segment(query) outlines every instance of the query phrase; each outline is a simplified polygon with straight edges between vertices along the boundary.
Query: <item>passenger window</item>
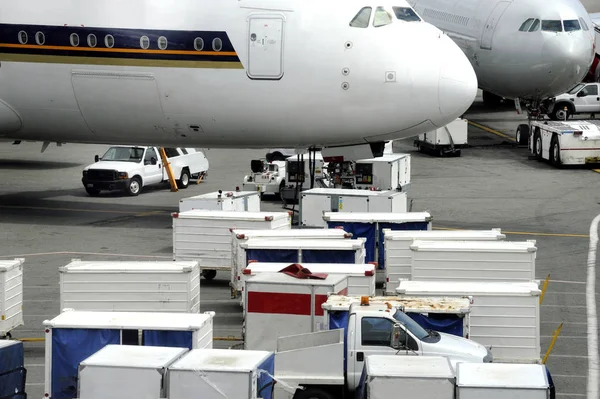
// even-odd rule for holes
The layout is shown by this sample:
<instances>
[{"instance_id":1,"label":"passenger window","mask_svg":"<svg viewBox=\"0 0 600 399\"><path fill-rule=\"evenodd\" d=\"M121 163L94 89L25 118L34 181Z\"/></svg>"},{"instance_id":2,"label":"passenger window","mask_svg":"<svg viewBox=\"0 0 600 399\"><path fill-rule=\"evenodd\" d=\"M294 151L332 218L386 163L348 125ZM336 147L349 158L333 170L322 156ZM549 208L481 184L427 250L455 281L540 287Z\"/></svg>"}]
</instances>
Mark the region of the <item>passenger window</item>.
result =
<instances>
[{"instance_id":1,"label":"passenger window","mask_svg":"<svg viewBox=\"0 0 600 399\"><path fill-rule=\"evenodd\" d=\"M390 346L391 335L393 323L391 320L385 318L363 317L361 321L361 343L365 346ZM405 338L401 335L401 342L404 342ZM403 329L401 334L404 332Z\"/></svg>"},{"instance_id":2,"label":"passenger window","mask_svg":"<svg viewBox=\"0 0 600 399\"><path fill-rule=\"evenodd\" d=\"M529 28L529 32L534 32L539 30L540 26L540 20L536 18L532 25L530 29Z\"/></svg>"},{"instance_id":3,"label":"passenger window","mask_svg":"<svg viewBox=\"0 0 600 399\"><path fill-rule=\"evenodd\" d=\"M146 152L144 159L144 165L151 165L151 159L154 158L157 160L158 160L157 154L153 148L149 148Z\"/></svg>"},{"instance_id":4,"label":"passenger window","mask_svg":"<svg viewBox=\"0 0 600 399\"><path fill-rule=\"evenodd\" d=\"M577 31L581 30L581 26L579 22L579 20L565 20L563 21L564 27L564 29L566 32Z\"/></svg>"},{"instance_id":5,"label":"passenger window","mask_svg":"<svg viewBox=\"0 0 600 399\"><path fill-rule=\"evenodd\" d=\"M533 18L529 18L524 22L523 23L519 29L519 31L527 32L531 26L534 20Z\"/></svg>"},{"instance_id":6,"label":"passenger window","mask_svg":"<svg viewBox=\"0 0 600 399\"><path fill-rule=\"evenodd\" d=\"M598 89L596 85L588 85L581 91L585 93L585 95L592 95L597 96L598 94Z\"/></svg>"},{"instance_id":7,"label":"passenger window","mask_svg":"<svg viewBox=\"0 0 600 399\"><path fill-rule=\"evenodd\" d=\"M164 148L165 153L168 158L172 158L176 157L180 155L176 148Z\"/></svg>"},{"instance_id":8,"label":"passenger window","mask_svg":"<svg viewBox=\"0 0 600 399\"><path fill-rule=\"evenodd\" d=\"M184 148L181 149L181 150L183 154L188 154L188 151Z\"/></svg>"},{"instance_id":9,"label":"passenger window","mask_svg":"<svg viewBox=\"0 0 600 399\"><path fill-rule=\"evenodd\" d=\"M372 8L370 7L363 7L355 16L350 23L350 27L367 28L368 26L372 10Z\"/></svg>"},{"instance_id":10,"label":"passenger window","mask_svg":"<svg viewBox=\"0 0 600 399\"><path fill-rule=\"evenodd\" d=\"M394 6L392 8L397 18L397 19L409 22L417 21L421 21L420 17L418 16L412 8L406 7L398 7Z\"/></svg>"},{"instance_id":11,"label":"passenger window","mask_svg":"<svg viewBox=\"0 0 600 399\"><path fill-rule=\"evenodd\" d=\"M541 25L542 31L558 32L562 32L562 22L559 20L543 20Z\"/></svg>"},{"instance_id":12,"label":"passenger window","mask_svg":"<svg viewBox=\"0 0 600 399\"><path fill-rule=\"evenodd\" d=\"M378 6L375 12L373 23L374 28L375 27L379 27L391 24L392 22L392 17L390 13L383 8L384 7Z\"/></svg>"}]
</instances>

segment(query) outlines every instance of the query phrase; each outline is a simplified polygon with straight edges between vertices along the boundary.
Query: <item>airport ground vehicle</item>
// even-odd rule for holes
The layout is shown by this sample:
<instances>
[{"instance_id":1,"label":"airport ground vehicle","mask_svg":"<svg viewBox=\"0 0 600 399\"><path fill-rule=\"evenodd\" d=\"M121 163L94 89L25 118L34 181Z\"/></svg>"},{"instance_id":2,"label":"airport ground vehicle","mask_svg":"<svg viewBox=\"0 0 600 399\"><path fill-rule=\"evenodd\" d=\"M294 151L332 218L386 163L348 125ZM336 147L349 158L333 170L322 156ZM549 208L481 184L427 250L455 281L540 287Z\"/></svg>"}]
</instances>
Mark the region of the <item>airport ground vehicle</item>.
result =
<instances>
[{"instance_id":1,"label":"airport ground vehicle","mask_svg":"<svg viewBox=\"0 0 600 399\"><path fill-rule=\"evenodd\" d=\"M584 113L600 113L600 83L580 83L566 92L549 100L547 114L552 120L566 120L572 115Z\"/></svg>"},{"instance_id":2,"label":"airport ground vehicle","mask_svg":"<svg viewBox=\"0 0 600 399\"><path fill-rule=\"evenodd\" d=\"M326 169L328 164L324 161L320 152L311 151L307 154L296 154L286 158L286 180L280 192L280 196L284 204L299 204L300 193L313 187L330 187L330 181Z\"/></svg>"},{"instance_id":3,"label":"airport ground vehicle","mask_svg":"<svg viewBox=\"0 0 600 399\"><path fill-rule=\"evenodd\" d=\"M128 146L111 146L101 158L96 156L95 163L85 167L83 171L82 182L86 191L90 195L98 195L101 190L124 190L128 195L136 196L141 192L143 187L167 182L169 178L168 174L163 164L158 147ZM203 152L190 148L164 148L166 156L170 164L173 174L177 180L178 187L182 189L187 188L191 178L199 178L205 176L209 168L209 163Z\"/></svg>"},{"instance_id":4,"label":"airport ground vehicle","mask_svg":"<svg viewBox=\"0 0 600 399\"><path fill-rule=\"evenodd\" d=\"M457 157L461 155L461 148L467 147L468 141L468 123L466 119L459 118L445 126L429 132L421 134L413 142L414 146L418 148L420 152L428 152L440 156L448 155Z\"/></svg>"},{"instance_id":5,"label":"airport ground vehicle","mask_svg":"<svg viewBox=\"0 0 600 399\"><path fill-rule=\"evenodd\" d=\"M580 165L600 163L600 121L589 120L569 121L552 121L534 120L529 125L521 125L524 132L528 128L529 141L528 146L530 153L540 161L547 160L556 167L564 165ZM516 136L519 137L519 131Z\"/></svg>"},{"instance_id":6,"label":"airport ground vehicle","mask_svg":"<svg viewBox=\"0 0 600 399\"><path fill-rule=\"evenodd\" d=\"M281 191L285 185L286 167L286 161L274 161L270 162L260 159L260 160L251 160L251 173L245 176L242 185L242 190L259 192L262 198L262 194L274 194L278 196L281 196Z\"/></svg>"}]
</instances>

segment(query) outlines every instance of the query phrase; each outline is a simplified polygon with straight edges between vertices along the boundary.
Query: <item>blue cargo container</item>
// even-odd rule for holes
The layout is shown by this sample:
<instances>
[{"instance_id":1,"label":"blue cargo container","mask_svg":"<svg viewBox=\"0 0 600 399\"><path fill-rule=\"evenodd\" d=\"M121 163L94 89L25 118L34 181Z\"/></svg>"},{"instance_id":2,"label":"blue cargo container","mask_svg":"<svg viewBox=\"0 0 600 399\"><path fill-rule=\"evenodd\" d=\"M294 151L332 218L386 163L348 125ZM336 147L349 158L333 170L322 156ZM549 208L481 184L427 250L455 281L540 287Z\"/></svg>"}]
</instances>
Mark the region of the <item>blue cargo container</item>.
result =
<instances>
[{"instance_id":1,"label":"blue cargo container","mask_svg":"<svg viewBox=\"0 0 600 399\"><path fill-rule=\"evenodd\" d=\"M22 342L14 340L0 340L0 398L5 399L26 399L27 396L25 391L26 377L26 371L24 367L24 351Z\"/></svg>"}]
</instances>

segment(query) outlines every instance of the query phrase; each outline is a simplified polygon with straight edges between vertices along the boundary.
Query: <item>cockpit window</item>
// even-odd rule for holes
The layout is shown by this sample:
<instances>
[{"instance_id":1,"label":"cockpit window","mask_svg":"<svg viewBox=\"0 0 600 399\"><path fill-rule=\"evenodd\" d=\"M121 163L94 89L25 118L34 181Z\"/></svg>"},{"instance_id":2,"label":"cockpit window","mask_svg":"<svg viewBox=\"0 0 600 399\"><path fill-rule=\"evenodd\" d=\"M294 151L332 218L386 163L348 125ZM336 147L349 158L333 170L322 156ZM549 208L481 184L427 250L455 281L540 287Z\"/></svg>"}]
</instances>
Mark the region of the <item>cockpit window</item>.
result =
<instances>
[{"instance_id":1,"label":"cockpit window","mask_svg":"<svg viewBox=\"0 0 600 399\"><path fill-rule=\"evenodd\" d=\"M577 31L581 30L581 26L579 20L565 20L563 21L564 27L564 29L566 32Z\"/></svg>"},{"instance_id":2,"label":"cockpit window","mask_svg":"<svg viewBox=\"0 0 600 399\"><path fill-rule=\"evenodd\" d=\"M579 18L579 20L583 29L583 30L588 31L589 31L589 28L587 24L583 18Z\"/></svg>"},{"instance_id":3,"label":"cockpit window","mask_svg":"<svg viewBox=\"0 0 600 399\"><path fill-rule=\"evenodd\" d=\"M391 24L392 22L392 18L391 14L382 7L379 5L376 9L373 22L373 26L375 27L379 27Z\"/></svg>"},{"instance_id":4,"label":"cockpit window","mask_svg":"<svg viewBox=\"0 0 600 399\"><path fill-rule=\"evenodd\" d=\"M559 20L543 20L542 23L542 31L558 32L562 32L562 22Z\"/></svg>"},{"instance_id":5,"label":"cockpit window","mask_svg":"<svg viewBox=\"0 0 600 399\"><path fill-rule=\"evenodd\" d=\"M392 8L397 18L397 19L409 22L417 21L421 21L420 17L418 16L412 8L406 7L398 7L394 6Z\"/></svg>"},{"instance_id":6,"label":"cockpit window","mask_svg":"<svg viewBox=\"0 0 600 399\"><path fill-rule=\"evenodd\" d=\"M527 32L531 26L534 20L533 18L529 18L524 22L523 23L519 29L519 31Z\"/></svg>"},{"instance_id":7,"label":"cockpit window","mask_svg":"<svg viewBox=\"0 0 600 399\"><path fill-rule=\"evenodd\" d=\"M539 19L535 19L535 20L531 26L529 30L529 32L534 32L539 30L540 26L540 21Z\"/></svg>"},{"instance_id":8,"label":"cockpit window","mask_svg":"<svg viewBox=\"0 0 600 399\"><path fill-rule=\"evenodd\" d=\"M368 26L372 10L372 8L370 7L363 7L356 15L352 20L350 23L350 27L367 28Z\"/></svg>"}]
</instances>

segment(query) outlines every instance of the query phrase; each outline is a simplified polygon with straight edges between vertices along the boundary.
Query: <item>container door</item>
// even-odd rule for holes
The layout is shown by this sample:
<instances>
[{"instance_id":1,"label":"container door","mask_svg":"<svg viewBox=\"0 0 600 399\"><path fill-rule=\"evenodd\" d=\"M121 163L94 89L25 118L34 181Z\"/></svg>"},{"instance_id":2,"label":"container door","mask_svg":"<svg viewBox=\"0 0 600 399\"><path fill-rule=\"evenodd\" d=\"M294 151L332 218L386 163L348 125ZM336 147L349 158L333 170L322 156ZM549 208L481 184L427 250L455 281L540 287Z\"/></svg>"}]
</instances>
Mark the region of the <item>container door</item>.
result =
<instances>
[{"instance_id":1,"label":"container door","mask_svg":"<svg viewBox=\"0 0 600 399\"><path fill-rule=\"evenodd\" d=\"M328 212L332 211L332 203L331 196L327 195L309 195L301 194L300 203L300 222L302 226L319 227L326 227L327 223L323 219L323 212Z\"/></svg>"},{"instance_id":2,"label":"container door","mask_svg":"<svg viewBox=\"0 0 600 399\"><path fill-rule=\"evenodd\" d=\"M492 50L492 45L493 35L498 22L500 18L510 3L511 2L503 1L496 5L494 9L488 18L485 25L481 40L481 48L483 49Z\"/></svg>"},{"instance_id":3,"label":"container door","mask_svg":"<svg viewBox=\"0 0 600 399\"><path fill-rule=\"evenodd\" d=\"M283 16L279 15L256 15L249 18L249 31L248 76L253 79L262 79L279 80L283 75L283 37L284 23Z\"/></svg>"}]
</instances>

